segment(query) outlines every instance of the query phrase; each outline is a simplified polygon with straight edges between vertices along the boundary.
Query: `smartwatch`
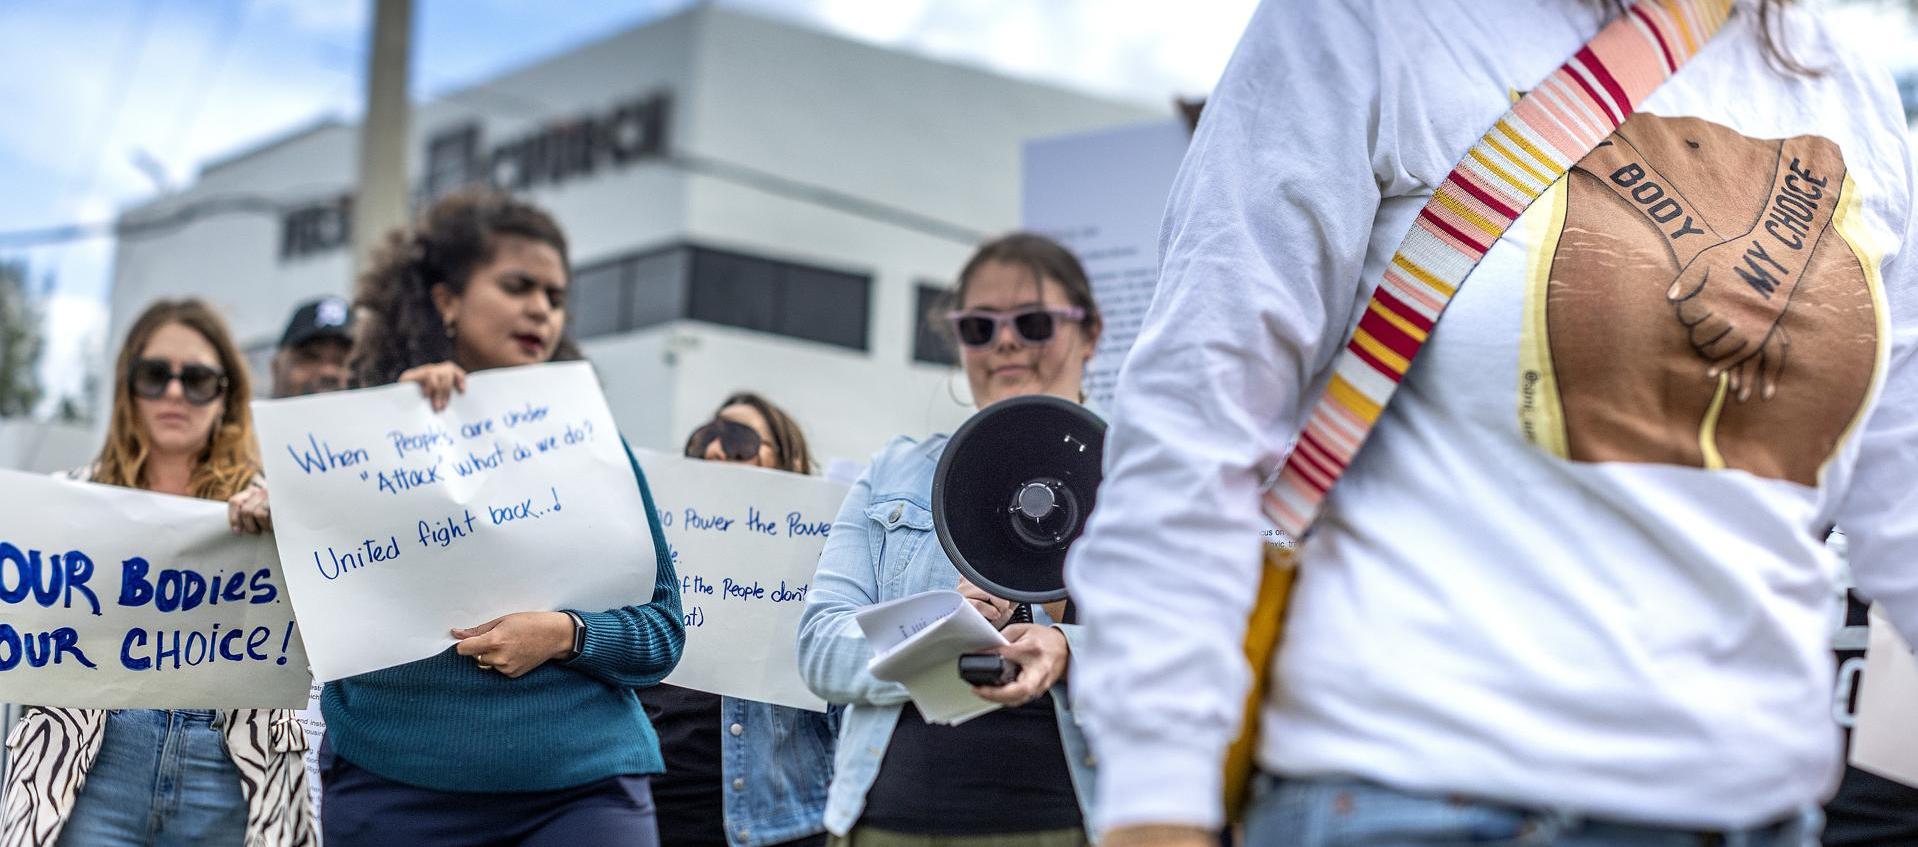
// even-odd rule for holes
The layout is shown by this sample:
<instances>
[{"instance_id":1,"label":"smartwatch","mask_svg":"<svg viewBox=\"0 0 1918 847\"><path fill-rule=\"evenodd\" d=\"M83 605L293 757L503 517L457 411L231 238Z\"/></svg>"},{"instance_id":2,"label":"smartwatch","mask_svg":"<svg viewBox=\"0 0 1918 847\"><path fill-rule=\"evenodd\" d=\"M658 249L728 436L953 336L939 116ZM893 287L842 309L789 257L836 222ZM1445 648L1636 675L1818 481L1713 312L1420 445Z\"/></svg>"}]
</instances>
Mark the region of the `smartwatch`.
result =
<instances>
[{"instance_id":1,"label":"smartwatch","mask_svg":"<svg viewBox=\"0 0 1918 847\"><path fill-rule=\"evenodd\" d=\"M586 631L582 618L576 613L569 610L564 612L572 621L573 627L572 645L570 650L565 654L559 657L558 661L567 662L578 658L584 651Z\"/></svg>"}]
</instances>

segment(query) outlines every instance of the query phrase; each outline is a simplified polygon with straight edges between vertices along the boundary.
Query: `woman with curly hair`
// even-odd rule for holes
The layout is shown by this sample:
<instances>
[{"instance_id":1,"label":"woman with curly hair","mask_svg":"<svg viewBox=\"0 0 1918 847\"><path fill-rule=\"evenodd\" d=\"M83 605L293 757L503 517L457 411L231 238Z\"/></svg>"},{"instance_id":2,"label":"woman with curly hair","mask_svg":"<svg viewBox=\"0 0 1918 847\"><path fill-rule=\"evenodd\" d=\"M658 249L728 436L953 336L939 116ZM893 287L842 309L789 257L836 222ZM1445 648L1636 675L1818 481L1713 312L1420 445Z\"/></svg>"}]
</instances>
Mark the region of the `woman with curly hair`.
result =
<instances>
[{"instance_id":1,"label":"woman with curly hair","mask_svg":"<svg viewBox=\"0 0 1918 847\"><path fill-rule=\"evenodd\" d=\"M14 847L62 844L94 847L163 844L299 847L316 843L303 761L304 737L291 710L86 709L29 707L10 735L1 843ZM227 501L233 530L256 533L272 529L246 397L251 394L244 362L220 317L199 300L156 301L136 319L117 358L112 411L105 445L92 466L66 474L69 478L176 495Z\"/></svg>"},{"instance_id":2,"label":"woman with curly hair","mask_svg":"<svg viewBox=\"0 0 1918 847\"><path fill-rule=\"evenodd\" d=\"M453 631L455 647L421 661L328 683L321 698L328 731L321 753L323 828L329 847L361 845L651 845L657 842L648 776L664 770L656 736L634 691L662 680L679 660L683 639L678 583L646 480L635 461L631 466L652 535L656 579L650 599L606 610L528 610ZM414 382L435 410L441 410L473 371L579 357L564 329L569 278L565 236L546 212L497 192L469 190L440 200L415 227L393 232L361 282L362 333L350 363L361 386ZM637 558L636 550L595 550L592 555Z\"/></svg>"}]
</instances>

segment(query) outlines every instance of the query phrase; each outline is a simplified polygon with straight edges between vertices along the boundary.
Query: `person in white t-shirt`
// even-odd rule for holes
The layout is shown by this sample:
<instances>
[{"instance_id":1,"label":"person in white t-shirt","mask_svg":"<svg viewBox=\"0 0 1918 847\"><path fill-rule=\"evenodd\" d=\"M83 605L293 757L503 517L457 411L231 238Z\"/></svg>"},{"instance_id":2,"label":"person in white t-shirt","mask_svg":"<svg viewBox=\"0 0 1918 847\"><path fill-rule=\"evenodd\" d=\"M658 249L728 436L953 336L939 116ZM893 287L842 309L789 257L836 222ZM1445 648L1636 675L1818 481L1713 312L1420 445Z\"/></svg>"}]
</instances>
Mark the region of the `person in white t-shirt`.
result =
<instances>
[{"instance_id":1,"label":"person in white t-shirt","mask_svg":"<svg viewBox=\"0 0 1918 847\"><path fill-rule=\"evenodd\" d=\"M1534 844L1797 844L1816 837L1817 807L1840 773L1826 633L1833 558L1819 542L1834 521L1848 528L1854 576L1909 637L1918 634L1918 262L1906 252L1913 235L1911 150L1894 86L1808 13L1771 0L1741 0L1724 29L1599 149L1532 205L1470 276L1329 501L1308 542L1261 717L1257 781L1245 836L1254 845L1421 845L1482 840ZM1167 206L1156 297L1119 381L1099 506L1067 569L1090 639L1074 656L1074 695L1101 765L1094 823L1110 845L1201 845L1223 822L1221 760L1240 723L1250 673L1241 651L1260 567L1259 480L1280 464L1393 252L1436 186L1520 92L1548 76L1619 9L1583 0L1438 0L1397 4L1286 0L1261 5L1207 106ZM1747 264L1740 238L1798 245L1781 265Z\"/></svg>"}]
</instances>

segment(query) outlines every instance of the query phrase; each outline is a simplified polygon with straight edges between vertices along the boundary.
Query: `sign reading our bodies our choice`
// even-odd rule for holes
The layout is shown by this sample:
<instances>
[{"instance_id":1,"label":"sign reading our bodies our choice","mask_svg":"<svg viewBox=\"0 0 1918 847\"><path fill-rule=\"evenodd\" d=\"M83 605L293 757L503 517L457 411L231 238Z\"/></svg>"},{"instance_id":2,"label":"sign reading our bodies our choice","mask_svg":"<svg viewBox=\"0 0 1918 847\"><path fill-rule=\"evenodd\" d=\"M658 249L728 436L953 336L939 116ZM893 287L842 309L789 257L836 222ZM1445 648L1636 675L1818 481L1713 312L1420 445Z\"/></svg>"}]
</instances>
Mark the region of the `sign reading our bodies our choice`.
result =
<instances>
[{"instance_id":1,"label":"sign reading our bodies our choice","mask_svg":"<svg viewBox=\"0 0 1918 847\"><path fill-rule=\"evenodd\" d=\"M10 519L0 531L0 702L91 708L296 707L305 701L311 676L270 536L232 534L224 503L0 470L0 498Z\"/></svg>"},{"instance_id":2,"label":"sign reading our bodies our choice","mask_svg":"<svg viewBox=\"0 0 1918 847\"><path fill-rule=\"evenodd\" d=\"M798 673L796 644L799 621L821 549L848 490L846 485L809 476L713 462L705 462L645 451L638 453L654 495L681 588L686 639L681 661L665 682L687 688L823 712L826 703L807 689Z\"/></svg>"},{"instance_id":3,"label":"sign reading our bodies our choice","mask_svg":"<svg viewBox=\"0 0 1918 847\"><path fill-rule=\"evenodd\" d=\"M642 499L620 438L590 363L571 362L472 373L443 413L435 413L414 384L253 403L257 430L273 503L277 541L316 678L328 681L430 657L452 645L451 628L471 627L508 613L570 608L595 611L650 601L657 564Z\"/></svg>"}]
</instances>

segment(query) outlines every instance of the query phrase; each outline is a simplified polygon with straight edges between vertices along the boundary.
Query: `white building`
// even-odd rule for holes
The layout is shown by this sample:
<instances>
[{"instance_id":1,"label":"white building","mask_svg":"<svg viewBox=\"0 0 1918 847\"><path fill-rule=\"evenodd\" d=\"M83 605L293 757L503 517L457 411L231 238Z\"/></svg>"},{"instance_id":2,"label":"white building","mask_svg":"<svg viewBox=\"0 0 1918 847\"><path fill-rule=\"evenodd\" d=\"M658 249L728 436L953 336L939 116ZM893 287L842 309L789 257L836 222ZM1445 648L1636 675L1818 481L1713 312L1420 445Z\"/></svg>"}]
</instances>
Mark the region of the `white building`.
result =
<instances>
[{"instance_id":1,"label":"white building","mask_svg":"<svg viewBox=\"0 0 1918 847\"><path fill-rule=\"evenodd\" d=\"M966 384L925 336L921 318L981 238L1012 229L1020 220L1020 144L1029 139L1123 124L1170 113L874 47L707 3L419 106L413 114L410 170L422 199L477 179L514 189L554 213L569 236L575 275L569 309L574 332L599 370L615 415L633 444L672 451L730 390L757 389L794 413L820 456L863 459L892 435L948 431L969 413ZM153 298L194 294L221 308L260 369L294 304L313 295L349 292L350 259L344 245L357 150L356 128L328 121L206 167L193 186L125 213L116 255L110 336L116 345L133 318Z\"/></svg>"}]
</instances>

